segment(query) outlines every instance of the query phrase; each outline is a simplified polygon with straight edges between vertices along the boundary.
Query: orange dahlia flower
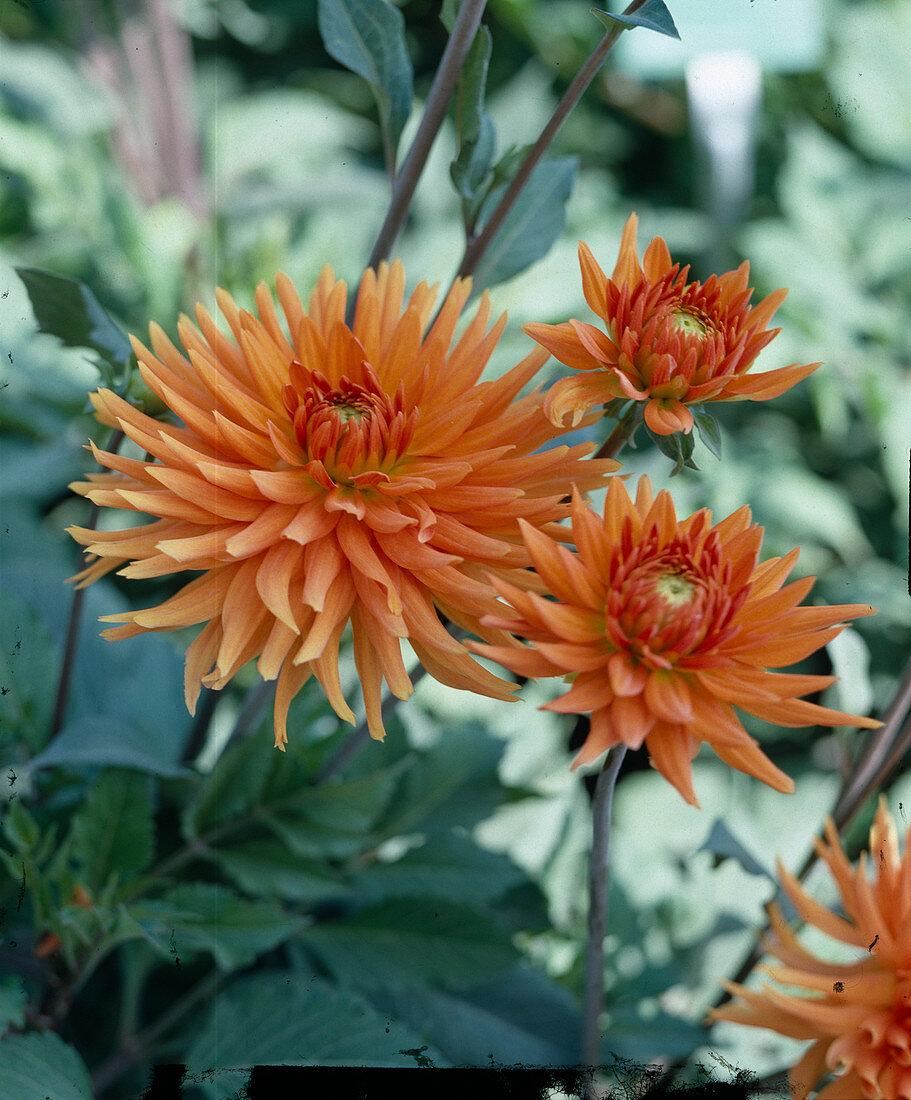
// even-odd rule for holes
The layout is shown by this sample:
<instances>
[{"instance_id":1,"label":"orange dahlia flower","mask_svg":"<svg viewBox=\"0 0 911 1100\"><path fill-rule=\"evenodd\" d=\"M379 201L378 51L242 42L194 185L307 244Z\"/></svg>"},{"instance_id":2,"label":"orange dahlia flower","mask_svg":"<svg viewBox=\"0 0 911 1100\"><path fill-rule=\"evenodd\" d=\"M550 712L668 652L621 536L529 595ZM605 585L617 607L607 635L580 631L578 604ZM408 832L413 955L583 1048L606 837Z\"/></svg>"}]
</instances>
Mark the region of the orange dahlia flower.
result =
<instances>
[{"instance_id":1,"label":"orange dahlia flower","mask_svg":"<svg viewBox=\"0 0 911 1100\"><path fill-rule=\"evenodd\" d=\"M264 680L276 680L275 744L285 743L288 703L311 674L319 680L339 717L355 720L338 683L338 644L349 621L371 735L384 737L380 708L382 681L401 699L413 690L399 651L405 637L428 672L442 682L500 698L514 687L478 665L439 620L437 610L460 627L489 634L478 619L497 604L487 573L522 584L535 583L517 521L546 532L570 510L564 499L569 481L595 488L618 463L581 460L594 445L558 446L535 453L560 434L543 414L541 393L516 397L547 358L539 348L497 381L478 382L506 321L504 316L489 330L487 298L453 347L454 329L471 287L457 282L428 332L435 292L422 282L403 308L404 271L396 262L362 278L352 326L346 325L346 285L325 268L305 310L288 277L276 276L277 293L289 330L285 334L265 284L255 291L259 318L239 309L224 291L217 294L232 335L222 334L202 306L195 311L201 332L184 317L178 326L186 357L152 324L152 352L134 339L142 378L183 424L156 422L104 388L91 397L101 422L121 429L147 453L144 461L91 448L105 471L71 487L97 504L156 517L147 525L109 532L73 527L70 534L98 559L74 579L85 585L112 569L134 579L184 572L200 573L160 606L103 618L123 625L104 632L110 639L207 623L186 653L186 700L192 713L202 684L219 690L253 657Z\"/></svg>"},{"instance_id":2,"label":"orange dahlia flower","mask_svg":"<svg viewBox=\"0 0 911 1100\"><path fill-rule=\"evenodd\" d=\"M794 1100L804 1100L828 1072L841 1072L816 1094L819 1100L894 1100L911 1098L911 828L905 832L904 855L900 856L895 825L882 795L869 838L873 882L869 877L865 852L854 867L848 861L831 818L825 826L828 845L818 838L815 849L828 866L839 891L843 915L837 915L809 896L797 879L778 864L782 886L802 919L830 937L862 952L853 963L825 962L805 948L773 902L769 907L771 930L763 946L784 965L762 967L775 982L809 994L780 991L766 984L758 992L727 981L724 987L740 1000L709 1012L710 1021L723 1020L770 1029L793 1038L815 1040L788 1077Z\"/></svg>"},{"instance_id":3,"label":"orange dahlia flower","mask_svg":"<svg viewBox=\"0 0 911 1100\"><path fill-rule=\"evenodd\" d=\"M780 288L752 309L748 304L753 291L748 285L749 263L718 277L713 275L704 283L687 281L689 269L673 263L664 239L656 236L648 246L640 266L636 245L637 216L633 213L627 221L614 274L608 279L585 243L578 245L584 294L590 307L604 321L607 331L574 319L559 325L527 324L523 330L566 365L582 373L561 379L549 390L544 408L556 424L570 414L574 425L594 406L616 399L645 402L645 423L656 435L691 432L694 417L687 406L704 402L775 398L814 371L820 364L794 365L747 377L748 372L758 354L780 330L766 327L788 291Z\"/></svg>"},{"instance_id":4,"label":"orange dahlia flower","mask_svg":"<svg viewBox=\"0 0 911 1100\"><path fill-rule=\"evenodd\" d=\"M487 615L482 623L525 637L532 647L472 644L472 649L527 677L572 675L571 689L543 708L562 713L591 713L590 732L573 766L591 762L616 744L647 748L653 766L675 786L689 803L698 806L692 785L691 761L703 740L727 763L782 791L793 791L793 782L769 760L743 728L733 708L785 726L856 724L871 728L881 723L816 705L797 696L827 688L836 677L767 672L803 659L837 635L846 620L873 613L868 606L797 607L812 585L813 577L782 586L797 559L798 551L757 564L763 532L745 506L714 526L706 508L679 522L666 490L654 497L648 477L642 477L634 503L619 478L611 478L602 521L575 493L571 526L577 554L525 523L521 528L534 566L556 603L496 576L492 582L514 613Z\"/></svg>"}]
</instances>

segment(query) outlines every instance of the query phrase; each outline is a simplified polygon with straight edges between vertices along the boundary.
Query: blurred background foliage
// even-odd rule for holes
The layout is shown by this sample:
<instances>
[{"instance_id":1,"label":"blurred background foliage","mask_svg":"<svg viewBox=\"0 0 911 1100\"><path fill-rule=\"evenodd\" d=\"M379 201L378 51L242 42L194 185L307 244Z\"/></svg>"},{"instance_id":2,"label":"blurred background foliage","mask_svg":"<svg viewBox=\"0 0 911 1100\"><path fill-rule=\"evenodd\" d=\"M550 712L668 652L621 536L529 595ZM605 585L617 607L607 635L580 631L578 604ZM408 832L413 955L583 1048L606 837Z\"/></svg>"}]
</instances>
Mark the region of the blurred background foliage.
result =
<instances>
[{"instance_id":1,"label":"blurred background foliage","mask_svg":"<svg viewBox=\"0 0 911 1100\"><path fill-rule=\"evenodd\" d=\"M579 735L570 720L536 711L549 686L530 684L514 707L466 696L425 680L392 720L386 744L368 746L335 781L315 789L311 780L348 734L314 692L295 700L287 757L271 752L271 726L249 669L193 722L182 709L182 638L148 636L111 646L98 639L97 616L166 596L169 582L124 583L112 575L88 590L74 687L62 732L48 737L78 554L62 529L86 521L86 505L65 487L91 465L81 445L102 432L85 410L100 373L83 352L37 333L28 295L13 266L46 269L84 282L120 326L143 337L153 317L174 337L178 314L223 285L248 307L257 283L284 269L305 294L326 262L351 283L358 279L390 197L374 100L366 83L331 60L319 39L316 0L182 0L178 3L33 0L0 4L0 423L3 447L0 750L4 789L0 917L0 1095L67 1098L101 1096L138 1095L153 1063L187 1062L199 1096L229 1095L252 1063L415 1065L563 1064L577 1061L589 826L586 788L566 768ZM638 30L637 50L611 57L553 147L574 184L548 256L491 291L512 321L489 369L500 373L529 350L520 322L587 318L574 248L583 238L610 271L627 213L639 212L641 246L656 233L704 279L710 245L726 268L748 256L757 296L790 286L764 366L824 360L813 378L771 403L718 406L724 461L696 445L697 465L670 483L680 515L707 504L721 517L746 502L766 529L765 556L803 547L796 575L818 574L815 600L870 603L878 609L801 667L842 676L825 701L848 710L884 709L891 698L911 640L907 577L911 314L911 3L905 0L834 0L824 5L728 0L728 17L759 46L762 78L750 188L743 214L720 243L681 64L651 72L646 59L658 37ZM763 1076L793 1061L795 1043L726 1024L704 1033L702 1012L752 943L776 855L796 867L830 806L858 731L785 730L751 723L798 786L788 799L702 756L694 764L702 811L692 810L634 753L619 781L611 893L605 1057L714 1066L709 1051ZM578 0L490 0L485 18L493 39L486 107L498 133L497 156L531 142L603 30ZM459 200L448 175L456 140L448 122L433 151L397 251L411 281L449 282L464 246ZM436 0L402 0L417 105L425 96L446 37ZM622 456L627 470L667 485L668 461L645 439ZM689 53L712 44L711 23L686 39L696 0L669 2ZM815 34L806 57L796 56L788 19ZM911 803L909 777L898 777L889 798ZM851 834L859 845L869 816Z\"/></svg>"}]
</instances>

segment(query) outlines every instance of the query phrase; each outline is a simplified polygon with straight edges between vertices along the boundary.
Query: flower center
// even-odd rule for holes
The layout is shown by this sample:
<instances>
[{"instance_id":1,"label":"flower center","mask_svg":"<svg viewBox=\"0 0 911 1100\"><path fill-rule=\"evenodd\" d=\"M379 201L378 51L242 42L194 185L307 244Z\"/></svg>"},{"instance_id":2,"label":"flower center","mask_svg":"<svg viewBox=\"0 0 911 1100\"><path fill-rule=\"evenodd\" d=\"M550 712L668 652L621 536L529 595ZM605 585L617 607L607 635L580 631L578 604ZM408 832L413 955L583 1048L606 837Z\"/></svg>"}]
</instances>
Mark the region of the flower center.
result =
<instances>
[{"instance_id":1,"label":"flower center","mask_svg":"<svg viewBox=\"0 0 911 1100\"><path fill-rule=\"evenodd\" d=\"M337 484L360 484L359 475L374 471L388 481L388 473L406 450L413 434L416 412L405 413L403 389L391 397L385 393L374 372L366 362L362 365L363 376L360 382L344 376L335 386L318 371L310 372L296 361L290 369L290 384L283 389L283 402L292 419L297 441L309 461L321 463L329 477Z\"/></svg>"},{"instance_id":2,"label":"flower center","mask_svg":"<svg viewBox=\"0 0 911 1100\"><path fill-rule=\"evenodd\" d=\"M695 591L695 585L681 573L674 571L668 571L660 576L655 583L655 591L670 607L675 609L693 600Z\"/></svg>"},{"instance_id":3,"label":"flower center","mask_svg":"<svg viewBox=\"0 0 911 1100\"><path fill-rule=\"evenodd\" d=\"M672 324L688 336L692 335L703 338L708 334L710 326L707 319L702 318L689 308L681 307L671 312L670 317Z\"/></svg>"}]
</instances>

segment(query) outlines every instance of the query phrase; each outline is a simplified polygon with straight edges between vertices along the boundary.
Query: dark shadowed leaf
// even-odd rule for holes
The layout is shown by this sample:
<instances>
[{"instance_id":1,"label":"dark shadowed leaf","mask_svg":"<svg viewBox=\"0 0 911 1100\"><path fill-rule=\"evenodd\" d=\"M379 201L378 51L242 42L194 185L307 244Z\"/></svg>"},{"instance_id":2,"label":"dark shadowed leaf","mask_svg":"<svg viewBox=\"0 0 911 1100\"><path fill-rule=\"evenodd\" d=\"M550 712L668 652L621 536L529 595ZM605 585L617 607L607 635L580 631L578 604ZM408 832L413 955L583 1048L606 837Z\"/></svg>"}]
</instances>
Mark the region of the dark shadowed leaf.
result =
<instances>
[{"instance_id":1,"label":"dark shadowed leaf","mask_svg":"<svg viewBox=\"0 0 911 1100\"><path fill-rule=\"evenodd\" d=\"M539 163L479 264L474 276L474 291L503 282L524 270L546 254L563 229L565 222L565 204L572 190L578 162L575 157L561 157ZM479 221L480 226L496 206L506 189L506 183L492 191L485 201Z\"/></svg>"},{"instance_id":2,"label":"dark shadowed leaf","mask_svg":"<svg viewBox=\"0 0 911 1100\"><path fill-rule=\"evenodd\" d=\"M73 855L79 867L80 879L91 892L97 891L112 876L122 878L139 873L149 865L153 856L154 839L152 813L151 784L150 777L131 770L111 769L102 773L73 820Z\"/></svg>"},{"instance_id":3,"label":"dark shadowed leaf","mask_svg":"<svg viewBox=\"0 0 911 1100\"><path fill-rule=\"evenodd\" d=\"M703 851L709 851L719 859L734 858L748 873L768 878L774 881L774 877L766 867L750 853L746 846L739 841L730 830L720 819L716 819L708 837L698 850Z\"/></svg>"},{"instance_id":4,"label":"dark shadowed leaf","mask_svg":"<svg viewBox=\"0 0 911 1100\"><path fill-rule=\"evenodd\" d=\"M76 768L91 766L104 766L133 769L168 778L192 776L192 772L180 766L168 740L151 738L148 733L127 719L105 715L88 715L69 722L51 744L41 753L30 761L28 766L32 770L54 766Z\"/></svg>"},{"instance_id":5,"label":"dark shadowed leaf","mask_svg":"<svg viewBox=\"0 0 911 1100\"><path fill-rule=\"evenodd\" d=\"M581 1021L572 995L541 972L523 964L493 982L461 992L433 990L390 991L375 995L372 999L377 1006L415 1028L425 1029L428 1040L456 1064L490 1067L491 1059L498 1064L555 1065L574 1064L578 1061L581 1039Z\"/></svg>"},{"instance_id":6,"label":"dark shadowed leaf","mask_svg":"<svg viewBox=\"0 0 911 1100\"><path fill-rule=\"evenodd\" d=\"M699 432L702 442L713 455L720 460L722 456L722 438L720 428L714 417L703 408L691 405L690 409L693 415L696 427Z\"/></svg>"},{"instance_id":7,"label":"dark shadowed leaf","mask_svg":"<svg viewBox=\"0 0 911 1100\"><path fill-rule=\"evenodd\" d=\"M395 861L377 861L357 876L355 884L368 898L392 898L399 896L433 897L472 903L483 903L500 897L512 888L526 881L525 873L505 855L482 848L466 834L452 832L431 836L422 846L412 849Z\"/></svg>"},{"instance_id":8,"label":"dark shadowed leaf","mask_svg":"<svg viewBox=\"0 0 911 1100\"><path fill-rule=\"evenodd\" d=\"M277 839L253 839L239 845L219 846L211 851L210 856L227 875L246 893L262 897L279 897L301 902L311 902L330 896L338 896L350 890L342 879L324 862L303 860Z\"/></svg>"},{"instance_id":9,"label":"dark shadowed leaf","mask_svg":"<svg viewBox=\"0 0 911 1100\"><path fill-rule=\"evenodd\" d=\"M399 10L384 0L319 0L318 15L319 30L328 53L338 62L364 78L370 85L378 104L382 126L389 134L393 152L411 111L413 88L412 69L405 43L404 20Z\"/></svg>"},{"instance_id":10,"label":"dark shadowed leaf","mask_svg":"<svg viewBox=\"0 0 911 1100\"><path fill-rule=\"evenodd\" d=\"M242 1095L252 1065L415 1067L414 1058L401 1052L424 1047L420 1026L413 1031L401 1022L384 1017L373 1006L353 992L340 990L315 977L304 977L295 972L275 970L244 977L220 992L187 1055L187 1084L193 1083L209 1096ZM436 1050L426 1046L423 1053L437 1066L446 1066L446 1059Z\"/></svg>"},{"instance_id":11,"label":"dark shadowed leaf","mask_svg":"<svg viewBox=\"0 0 911 1100\"><path fill-rule=\"evenodd\" d=\"M594 8L590 11L609 29L613 29L619 24L623 29L638 27L642 27L670 37L679 39L680 37L670 12L663 0L648 0L633 15L614 14Z\"/></svg>"},{"instance_id":12,"label":"dark shadowed leaf","mask_svg":"<svg viewBox=\"0 0 911 1100\"><path fill-rule=\"evenodd\" d=\"M513 965L518 957L509 937L487 915L469 907L437 899L402 898L366 907L340 919L318 923L305 930L300 939L343 984L367 989L408 987L439 983L456 987L471 986Z\"/></svg>"},{"instance_id":13,"label":"dark shadowed leaf","mask_svg":"<svg viewBox=\"0 0 911 1100\"><path fill-rule=\"evenodd\" d=\"M0 1096L24 1100L88 1100L93 1097L92 1084L86 1067L78 1053L52 1031L40 1033L9 1035L0 1040Z\"/></svg>"},{"instance_id":14,"label":"dark shadowed leaf","mask_svg":"<svg viewBox=\"0 0 911 1100\"><path fill-rule=\"evenodd\" d=\"M123 377L132 357L132 348L128 338L113 321L89 288L79 281L35 268L20 267L15 269L26 287L40 331L57 337L65 346L86 348L94 351L111 370L105 381L114 381L114 371Z\"/></svg>"},{"instance_id":15,"label":"dark shadowed leaf","mask_svg":"<svg viewBox=\"0 0 911 1100\"><path fill-rule=\"evenodd\" d=\"M245 900L226 887L205 882L175 886L159 899L138 902L128 907L128 914L140 924L162 954L178 959L189 952L204 951L212 953L219 968L227 970L248 965L260 954L272 948L294 934L302 927L304 920L286 912L271 902Z\"/></svg>"}]
</instances>

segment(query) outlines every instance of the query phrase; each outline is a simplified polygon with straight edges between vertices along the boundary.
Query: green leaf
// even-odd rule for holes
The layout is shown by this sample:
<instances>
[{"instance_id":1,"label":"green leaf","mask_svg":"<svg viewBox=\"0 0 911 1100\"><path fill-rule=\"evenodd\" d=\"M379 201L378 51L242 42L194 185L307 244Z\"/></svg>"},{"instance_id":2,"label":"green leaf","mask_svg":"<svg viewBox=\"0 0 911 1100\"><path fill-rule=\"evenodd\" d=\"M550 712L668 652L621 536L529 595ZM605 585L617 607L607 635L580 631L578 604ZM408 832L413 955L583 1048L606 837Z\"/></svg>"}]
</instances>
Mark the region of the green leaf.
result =
<instances>
[{"instance_id":1,"label":"green leaf","mask_svg":"<svg viewBox=\"0 0 911 1100\"><path fill-rule=\"evenodd\" d=\"M568 1065L577 1064L581 1040L581 1022L573 997L541 972L523 964L491 983L463 992L422 989L383 992L371 998L378 1007L417 1029L421 1029L445 1057L458 1064L490 1067L491 1058L497 1064Z\"/></svg>"},{"instance_id":2,"label":"green leaf","mask_svg":"<svg viewBox=\"0 0 911 1100\"><path fill-rule=\"evenodd\" d=\"M696 406L690 406L690 410L694 418L696 428L704 445L719 461L722 457L722 438L720 428L714 417L702 407Z\"/></svg>"},{"instance_id":3,"label":"green leaf","mask_svg":"<svg viewBox=\"0 0 911 1100\"><path fill-rule=\"evenodd\" d=\"M663 0L647 0L636 13L628 15L622 14L614 14L595 8L590 10L608 29L613 29L617 23L624 29L642 27L673 38L681 38L672 17Z\"/></svg>"},{"instance_id":4,"label":"green leaf","mask_svg":"<svg viewBox=\"0 0 911 1100\"><path fill-rule=\"evenodd\" d=\"M273 768L285 762L276 760L271 744L262 738L254 735L230 745L222 754L207 777L200 797L188 807L182 822L185 839L193 839L220 822L249 810L258 801Z\"/></svg>"},{"instance_id":5,"label":"green leaf","mask_svg":"<svg viewBox=\"0 0 911 1100\"><path fill-rule=\"evenodd\" d=\"M98 365L107 384L117 386L125 381L133 355L132 348L128 338L114 322L89 288L79 281L35 268L20 267L15 269L26 287L40 331L57 337L65 346L92 349L102 360Z\"/></svg>"},{"instance_id":6,"label":"green leaf","mask_svg":"<svg viewBox=\"0 0 911 1100\"><path fill-rule=\"evenodd\" d=\"M188 777L196 774L177 763L171 746L163 739L155 740L130 720L110 715L99 714L82 716L68 723L50 745L27 764L31 771L49 767L80 768L88 766L101 766L131 769L167 778Z\"/></svg>"},{"instance_id":7,"label":"green leaf","mask_svg":"<svg viewBox=\"0 0 911 1100\"><path fill-rule=\"evenodd\" d=\"M572 190L578 162L575 157L560 157L538 164L480 262L474 276L474 292L498 284L516 275L544 256L562 231L565 223L565 204ZM508 185L504 184L490 193L484 203L479 223L482 227L485 219L495 208Z\"/></svg>"},{"instance_id":8,"label":"green leaf","mask_svg":"<svg viewBox=\"0 0 911 1100\"><path fill-rule=\"evenodd\" d=\"M195 1084L208 1096L243 1095L248 1072L238 1072L235 1068L262 1065L308 1065L323 1066L414 1067L414 1059L401 1051L423 1047L420 1026L413 1031L401 1023L384 1017L363 998L315 978L306 979L296 972L275 970L242 977L220 992L186 1056L188 1074L185 1082ZM447 1065L445 1060L435 1049L424 1052L437 1065Z\"/></svg>"},{"instance_id":9,"label":"green leaf","mask_svg":"<svg viewBox=\"0 0 911 1100\"><path fill-rule=\"evenodd\" d=\"M21 978L11 975L0 980L0 1037L10 1025L21 1029L25 1022L25 1011L27 1003L27 995Z\"/></svg>"},{"instance_id":10,"label":"green leaf","mask_svg":"<svg viewBox=\"0 0 911 1100\"><path fill-rule=\"evenodd\" d=\"M33 852L40 837L40 830L32 815L26 810L18 796L14 796L7 800L3 824L3 830L10 842L17 851L24 854L29 854Z\"/></svg>"},{"instance_id":11,"label":"green leaf","mask_svg":"<svg viewBox=\"0 0 911 1100\"><path fill-rule=\"evenodd\" d=\"M676 432L670 435L662 435L654 432L646 426L647 433L660 451L674 462L674 467L671 472L670 477L676 476L684 467L696 470L700 469L691 458L696 443L692 432L688 433Z\"/></svg>"},{"instance_id":12,"label":"green leaf","mask_svg":"<svg viewBox=\"0 0 911 1100\"><path fill-rule=\"evenodd\" d=\"M415 764L415 757L405 757L392 765L360 778L333 783L329 782L317 787L302 790L295 809L317 825L327 828L352 832L364 832L372 827L388 805L402 775Z\"/></svg>"},{"instance_id":13,"label":"green leaf","mask_svg":"<svg viewBox=\"0 0 911 1100\"><path fill-rule=\"evenodd\" d=\"M505 855L482 848L467 835L451 832L432 836L418 848L414 848L395 861L378 861L356 876L355 885L369 897L392 898L403 896L439 898L470 903L483 903L499 898L512 888L526 881L526 874Z\"/></svg>"},{"instance_id":14,"label":"green leaf","mask_svg":"<svg viewBox=\"0 0 911 1100\"><path fill-rule=\"evenodd\" d=\"M504 750L504 743L494 738L481 726L451 724L440 741L420 757L404 777L399 790L391 801L387 816L379 822L377 829L385 838L406 833L419 827L422 832L448 832L455 826L470 827L490 815L502 801L503 789L497 777L497 766Z\"/></svg>"},{"instance_id":15,"label":"green leaf","mask_svg":"<svg viewBox=\"0 0 911 1100\"><path fill-rule=\"evenodd\" d=\"M377 101L382 128L388 135L393 154L411 111L413 90L413 74L405 43L404 19L400 11L384 0L319 0L318 25L327 52L338 62L368 81Z\"/></svg>"},{"instance_id":16,"label":"green leaf","mask_svg":"<svg viewBox=\"0 0 911 1100\"><path fill-rule=\"evenodd\" d=\"M719 859L734 858L748 873L770 879L774 882L775 878L763 864L753 856L751 852L739 841L721 819L716 819L713 824L709 836L697 851L709 851Z\"/></svg>"},{"instance_id":17,"label":"green leaf","mask_svg":"<svg viewBox=\"0 0 911 1100\"><path fill-rule=\"evenodd\" d=\"M113 876L121 880L142 872L151 863L154 849L151 788L150 778L135 771L113 769L103 772L73 820L73 855L80 868L80 880L93 893Z\"/></svg>"},{"instance_id":18,"label":"green leaf","mask_svg":"<svg viewBox=\"0 0 911 1100\"><path fill-rule=\"evenodd\" d=\"M478 29L458 79L455 100L455 122L460 148L465 144L474 142L478 136L484 111L484 101L489 63L492 50L492 39L489 29L482 24Z\"/></svg>"},{"instance_id":19,"label":"green leaf","mask_svg":"<svg viewBox=\"0 0 911 1100\"><path fill-rule=\"evenodd\" d=\"M492 44L490 31L483 25L478 30L457 84L455 100L455 120L459 154L450 166L450 174L457 191L466 204L474 199L489 170L495 151L496 136L493 121L484 110L485 89ZM464 213L468 224L473 222L476 211L467 207Z\"/></svg>"},{"instance_id":20,"label":"green leaf","mask_svg":"<svg viewBox=\"0 0 911 1100\"><path fill-rule=\"evenodd\" d=\"M322 898L342 895L350 890L344 881L323 862L302 860L277 839L261 839L230 847L220 847L211 852L210 856L227 875L246 893L266 897L281 897L300 902L312 902Z\"/></svg>"},{"instance_id":21,"label":"green leaf","mask_svg":"<svg viewBox=\"0 0 911 1100\"><path fill-rule=\"evenodd\" d=\"M0 1096L25 1100L92 1100L93 1094L92 1084L87 1068L76 1050L67 1044L55 1033L49 1031L37 1034L8 1035L0 1041Z\"/></svg>"},{"instance_id":22,"label":"green leaf","mask_svg":"<svg viewBox=\"0 0 911 1100\"><path fill-rule=\"evenodd\" d=\"M162 954L178 959L189 951L205 951L211 953L220 969L228 970L249 965L259 955L294 935L304 924L303 919L289 914L271 902L242 899L227 887L206 883L194 883L175 887L158 899L138 902L128 907L128 914L141 925Z\"/></svg>"},{"instance_id":23,"label":"green leaf","mask_svg":"<svg viewBox=\"0 0 911 1100\"><path fill-rule=\"evenodd\" d=\"M514 964L518 957L509 937L486 914L467 906L439 900L401 898L365 907L343 918L314 924L302 934L301 940L343 984L364 988L393 988L435 983L461 987L477 984Z\"/></svg>"}]
</instances>

